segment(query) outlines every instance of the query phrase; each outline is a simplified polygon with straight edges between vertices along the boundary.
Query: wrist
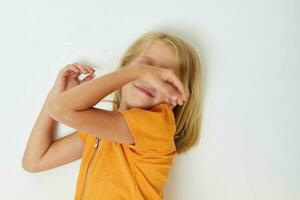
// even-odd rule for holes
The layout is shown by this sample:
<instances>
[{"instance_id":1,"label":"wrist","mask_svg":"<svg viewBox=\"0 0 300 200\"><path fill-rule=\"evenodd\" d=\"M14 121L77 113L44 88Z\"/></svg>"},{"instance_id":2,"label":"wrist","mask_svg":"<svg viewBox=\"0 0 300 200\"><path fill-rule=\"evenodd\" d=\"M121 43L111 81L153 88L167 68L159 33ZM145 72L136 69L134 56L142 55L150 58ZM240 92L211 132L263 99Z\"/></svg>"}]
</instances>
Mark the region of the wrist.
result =
<instances>
[{"instance_id":1,"label":"wrist","mask_svg":"<svg viewBox=\"0 0 300 200\"><path fill-rule=\"evenodd\" d=\"M133 64L135 65L129 65L123 68L132 78L133 79L138 79L140 77L142 69L142 66L137 64Z\"/></svg>"},{"instance_id":2,"label":"wrist","mask_svg":"<svg viewBox=\"0 0 300 200\"><path fill-rule=\"evenodd\" d=\"M56 89L52 88L48 94L47 95L46 100L47 102L50 98L51 99L56 96L60 94L61 92Z\"/></svg>"},{"instance_id":3,"label":"wrist","mask_svg":"<svg viewBox=\"0 0 300 200\"><path fill-rule=\"evenodd\" d=\"M47 96L54 96L60 93L57 89L52 88L49 92Z\"/></svg>"}]
</instances>

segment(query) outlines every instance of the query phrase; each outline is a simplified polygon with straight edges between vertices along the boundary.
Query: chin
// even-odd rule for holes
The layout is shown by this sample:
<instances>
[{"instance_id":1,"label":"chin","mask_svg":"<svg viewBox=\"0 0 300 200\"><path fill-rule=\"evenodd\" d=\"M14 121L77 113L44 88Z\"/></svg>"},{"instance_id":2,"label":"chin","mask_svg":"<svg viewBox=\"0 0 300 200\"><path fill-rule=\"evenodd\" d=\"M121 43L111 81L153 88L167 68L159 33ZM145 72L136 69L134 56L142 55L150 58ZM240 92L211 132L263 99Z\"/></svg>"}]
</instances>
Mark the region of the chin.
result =
<instances>
[{"instance_id":1,"label":"chin","mask_svg":"<svg viewBox=\"0 0 300 200\"><path fill-rule=\"evenodd\" d=\"M135 107L144 109L148 109L154 106L153 103L146 103L146 102L141 100L137 98L138 99L134 99L131 101L129 101L126 103L127 107L131 108Z\"/></svg>"}]
</instances>

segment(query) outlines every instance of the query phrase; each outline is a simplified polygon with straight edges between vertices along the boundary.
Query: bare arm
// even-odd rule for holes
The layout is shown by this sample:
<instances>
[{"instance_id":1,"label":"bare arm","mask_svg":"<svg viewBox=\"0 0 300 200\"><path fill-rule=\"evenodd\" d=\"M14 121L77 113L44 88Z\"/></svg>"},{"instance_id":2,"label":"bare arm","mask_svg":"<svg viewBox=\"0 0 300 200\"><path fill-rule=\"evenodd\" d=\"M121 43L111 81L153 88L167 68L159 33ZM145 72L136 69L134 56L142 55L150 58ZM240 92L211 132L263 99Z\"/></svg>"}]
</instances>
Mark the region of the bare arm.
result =
<instances>
[{"instance_id":1,"label":"bare arm","mask_svg":"<svg viewBox=\"0 0 300 200\"><path fill-rule=\"evenodd\" d=\"M59 139L57 141L53 141L53 134L57 121L51 117L47 111L46 106L49 100L60 93L78 85L92 79L92 76L89 76L82 80L77 79L80 73L74 74L75 69L69 68L63 68L59 73L55 83L53 87L47 96L46 100L33 127L28 140L22 160L22 166L26 171L33 172L37 172L43 170L48 169L62 165L81 158L82 153L84 148L84 144L80 137L75 134L76 130L74 133ZM86 70L91 74L93 74L93 70L91 69Z\"/></svg>"},{"instance_id":2,"label":"bare arm","mask_svg":"<svg viewBox=\"0 0 300 200\"><path fill-rule=\"evenodd\" d=\"M76 131L59 139L53 142L46 152L40 159L37 163L35 170L37 172L38 172L50 169L67 164L68 163L72 162L81 158L84 150L84 144L83 142L76 133L78 132Z\"/></svg>"},{"instance_id":3,"label":"bare arm","mask_svg":"<svg viewBox=\"0 0 300 200\"><path fill-rule=\"evenodd\" d=\"M42 156L47 150L50 146L52 142L52 138L53 130L56 124L55 120L51 118L46 111L46 106L45 108L46 103L48 99L48 95L46 101L46 102L45 102L33 127L27 143L26 146L25 153L24 151L22 162L22 166L25 170L30 171L34 171L38 162ZM51 96L51 93L49 93L49 96Z\"/></svg>"},{"instance_id":4,"label":"bare arm","mask_svg":"<svg viewBox=\"0 0 300 200\"><path fill-rule=\"evenodd\" d=\"M99 138L122 143L134 143L134 139L122 115L116 111L109 111L104 109L94 108L93 106L103 99L106 96L131 81L137 78L140 73L139 68L136 64L135 66L129 66L96 78L95 79L64 92L60 93L50 100L47 107L50 116L54 118L54 119L75 129L82 130L92 135L99 137ZM80 65L75 65L80 68Z\"/></svg>"},{"instance_id":5,"label":"bare arm","mask_svg":"<svg viewBox=\"0 0 300 200\"><path fill-rule=\"evenodd\" d=\"M150 83L155 83L157 89L161 88L168 97L174 92L169 90L162 82L161 76L176 83L180 82L175 75L166 69L158 69L151 66L147 71L141 72L139 67L135 66L127 67L117 71L105 75L81 85L74 87L77 83L77 78L80 73L87 70L92 74L94 69L88 67L84 68L79 65L77 69L72 65L63 68L60 72L53 90L49 94L40 114L32 130L23 158L22 165L25 170L32 172L36 172L56 167L62 165L80 158L83 151L84 145L80 138L73 133L72 134L53 142L52 138L53 128L57 120L58 121L76 129L82 130L100 138L114 141L122 143L134 143L134 139L123 116L118 112L93 108L93 106L107 95L129 82L137 78L141 74L146 74L148 78L143 78ZM82 82L92 79L92 76L88 76Z\"/></svg>"},{"instance_id":6,"label":"bare arm","mask_svg":"<svg viewBox=\"0 0 300 200\"><path fill-rule=\"evenodd\" d=\"M120 143L130 144L134 143L134 139L124 118L118 111L110 111L102 109L92 107L106 96L126 84L136 79L143 77L143 80L148 82L164 92L168 98L179 92L170 89L166 85L166 81L168 81L177 87L179 91L182 91L183 98L185 97L182 83L172 70L163 69L147 65L130 65L115 71L96 78L95 79L65 92L61 93L50 100L47 107L50 115L56 120L73 128L84 131L99 138ZM84 68L80 64L74 63L73 65L79 68Z\"/></svg>"},{"instance_id":7,"label":"bare arm","mask_svg":"<svg viewBox=\"0 0 300 200\"><path fill-rule=\"evenodd\" d=\"M35 123L28 140L25 151L23 155L22 164L23 169L30 172L35 172L43 170L52 168L56 166L62 165L80 158L82 154L84 147L83 141L78 137L75 133L59 139L57 141L53 141L53 130L57 123L50 115L46 112L45 105L52 93L49 93L47 98Z\"/></svg>"}]
</instances>

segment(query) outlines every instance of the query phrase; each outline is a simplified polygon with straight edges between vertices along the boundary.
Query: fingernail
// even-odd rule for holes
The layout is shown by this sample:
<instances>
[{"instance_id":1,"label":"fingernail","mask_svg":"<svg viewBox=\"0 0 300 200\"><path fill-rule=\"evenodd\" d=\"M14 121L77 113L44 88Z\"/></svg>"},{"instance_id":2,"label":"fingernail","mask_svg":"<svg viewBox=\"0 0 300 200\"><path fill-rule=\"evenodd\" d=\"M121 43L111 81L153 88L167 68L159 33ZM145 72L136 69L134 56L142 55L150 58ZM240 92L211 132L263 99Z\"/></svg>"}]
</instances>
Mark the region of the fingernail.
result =
<instances>
[{"instance_id":1,"label":"fingernail","mask_svg":"<svg viewBox=\"0 0 300 200\"><path fill-rule=\"evenodd\" d=\"M172 96L172 99L175 100L177 99L177 96Z\"/></svg>"}]
</instances>

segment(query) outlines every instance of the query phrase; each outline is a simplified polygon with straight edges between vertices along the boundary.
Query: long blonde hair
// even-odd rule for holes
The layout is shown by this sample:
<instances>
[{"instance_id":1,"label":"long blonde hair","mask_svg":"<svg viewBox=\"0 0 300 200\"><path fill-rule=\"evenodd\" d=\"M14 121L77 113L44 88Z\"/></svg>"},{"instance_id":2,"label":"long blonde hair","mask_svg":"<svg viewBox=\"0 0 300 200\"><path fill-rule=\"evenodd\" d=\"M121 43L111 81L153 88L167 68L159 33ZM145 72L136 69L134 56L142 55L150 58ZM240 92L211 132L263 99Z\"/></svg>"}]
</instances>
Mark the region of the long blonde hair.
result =
<instances>
[{"instance_id":1,"label":"long blonde hair","mask_svg":"<svg viewBox=\"0 0 300 200\"><path fill-rule=\"evenodd\" d=\"M189 43L175 35L157 31L148 31L142 35L131 44L121 58L118 65L117 70L129 64L134 59L140 55L143 50L151 45L154 40L161 40L171 47L178 59L180 70L180 79L182 82L187 95L189 97L187 102L181 106L176 106L173 110L176 123L176 132L174 136L177 152L179 154L185 152L198 143L202 127L203 94L202 83L202 71L200 61L196 51ZM117 110L119 108L121 99L121 88L114 92L113 101L113 110Z\"/></svg>"}]
</instances>

